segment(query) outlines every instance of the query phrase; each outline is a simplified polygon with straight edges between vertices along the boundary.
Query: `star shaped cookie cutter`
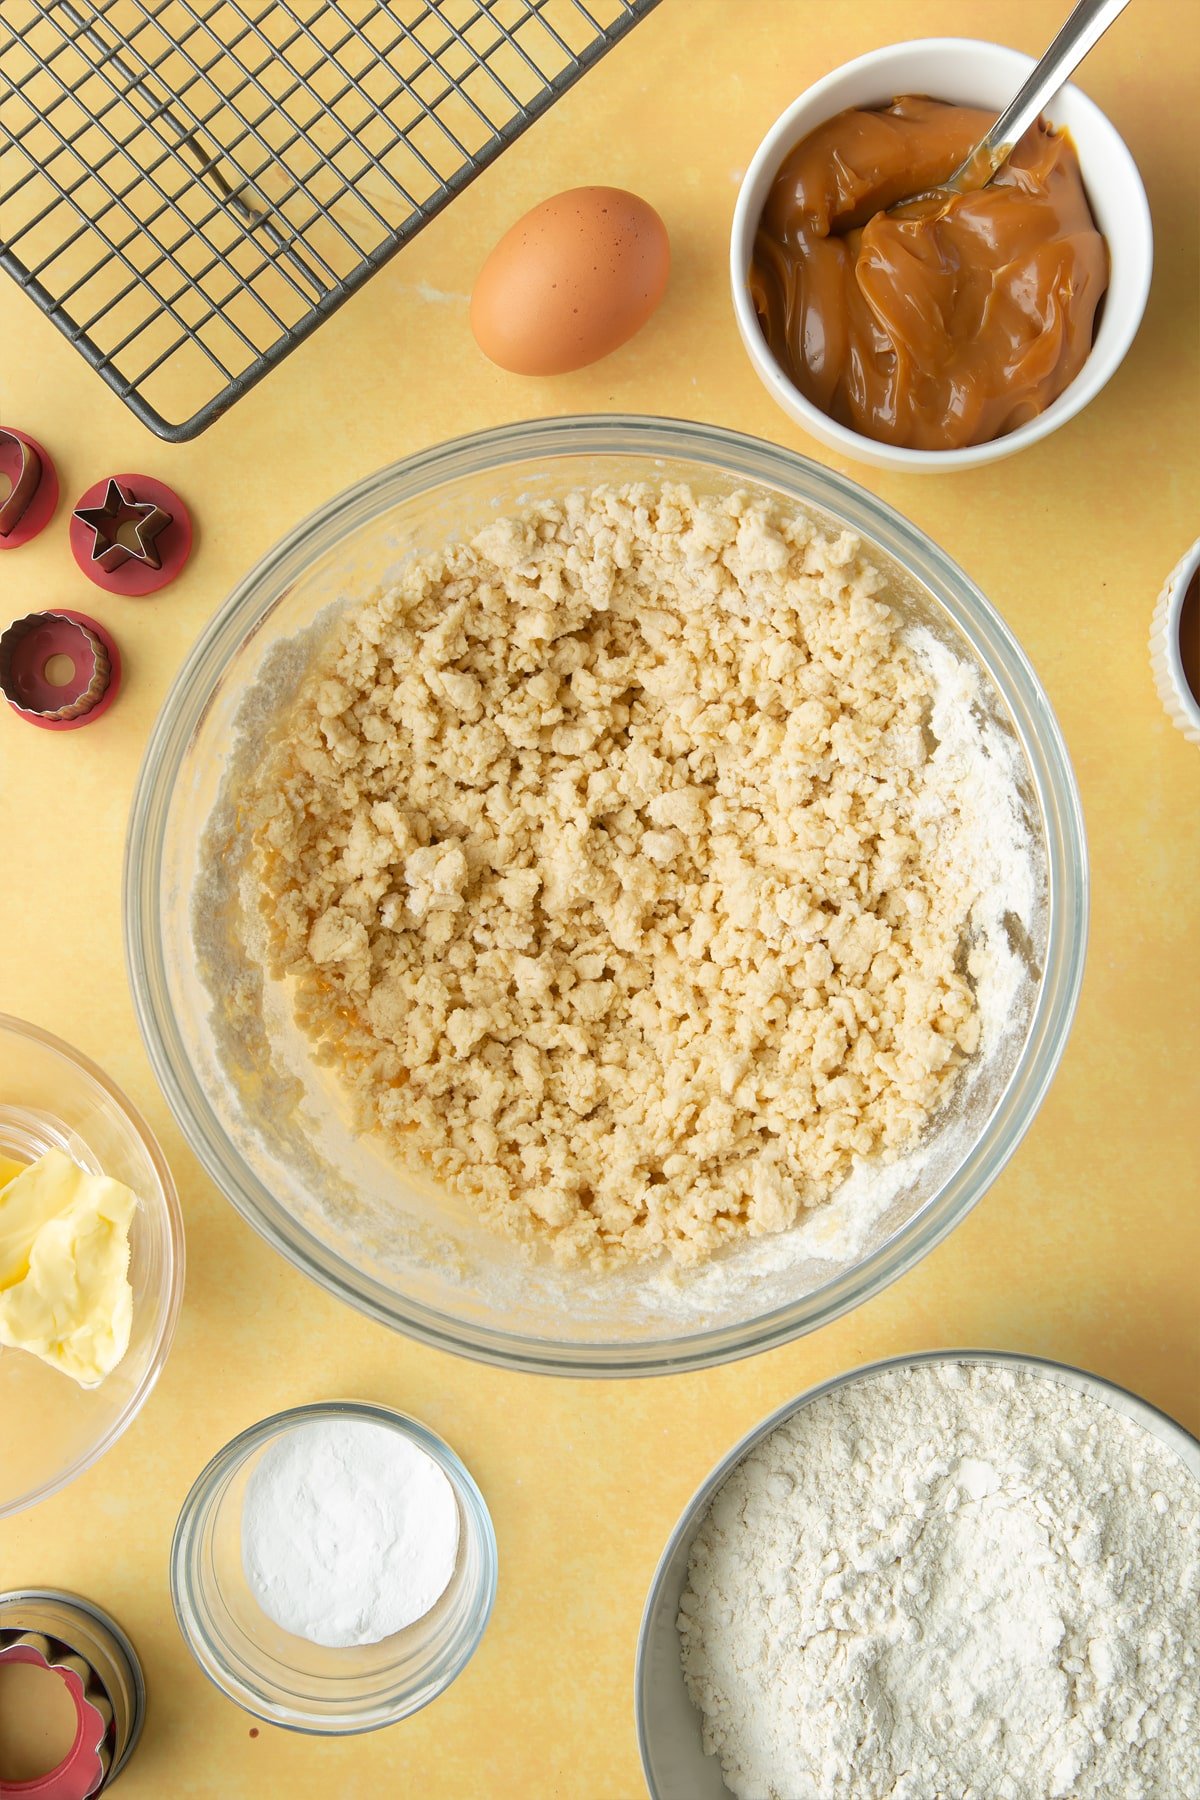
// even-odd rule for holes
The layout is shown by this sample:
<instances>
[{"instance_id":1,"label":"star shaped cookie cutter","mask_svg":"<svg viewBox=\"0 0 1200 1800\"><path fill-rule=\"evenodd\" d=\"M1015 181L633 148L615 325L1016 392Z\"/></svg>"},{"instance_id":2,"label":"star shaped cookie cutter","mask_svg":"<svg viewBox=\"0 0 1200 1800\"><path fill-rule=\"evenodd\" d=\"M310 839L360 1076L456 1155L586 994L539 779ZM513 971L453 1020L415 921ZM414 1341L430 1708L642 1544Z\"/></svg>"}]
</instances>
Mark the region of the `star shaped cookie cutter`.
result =
<instances>
[{"instance_id":1,"label":"star shaped cookie cutter","mask_svg":"<svg viewBox=\"0 0 1200 1800\"><path fill-rule=\"evenodd\" d=\"M109 592L130 597L143 597L163 587L179 573L191 552L193 534L189 511L175 491L153 477L117 472L92 485L78 500L69 522L69 540L76 563L89 580Z\"/></svg>"},{"instance_id":2,"label":"star shaped cookie cutter","mask_svg":"<svg viewBox=\"0 0 1200 1800\"><path fill-rule=\"evenodd\" d=\"M164 565L155 541L172 522L172 514L154 501L140 501L114 477L109 477L102 504L76 507L73 515L94 533L94 539L89 560L107 573L112 573L132 559L158 571Z\"/></svg>"}]
</instances>

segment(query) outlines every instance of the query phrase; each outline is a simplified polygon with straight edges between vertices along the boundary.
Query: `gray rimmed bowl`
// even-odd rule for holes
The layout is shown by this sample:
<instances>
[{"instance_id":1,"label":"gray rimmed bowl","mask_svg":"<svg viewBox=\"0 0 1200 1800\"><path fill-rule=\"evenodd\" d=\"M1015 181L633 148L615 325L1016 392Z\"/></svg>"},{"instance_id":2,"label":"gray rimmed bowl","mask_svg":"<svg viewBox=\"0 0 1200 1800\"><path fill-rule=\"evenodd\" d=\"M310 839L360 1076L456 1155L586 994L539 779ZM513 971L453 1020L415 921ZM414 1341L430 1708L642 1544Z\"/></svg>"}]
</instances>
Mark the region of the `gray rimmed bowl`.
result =
<instances>
[{"instance_id":1,"label":"gray rimmed bowl","mask_svg":"<svg viewBox=\"0 0 1200 1800\"><path fill-rule=\"evenodd\" d=\"M673 1531L654 1574L641 1621L635 1672L635 1717L642 1766L651 1800L730 1800L718 1760L703 1750L700 1715L689 1697L683 1675L677 1621L692 1543L702 1520L719 1489L748 1454L800 1410L842 1388L892 1371L913 1369L928 1364L969 1364L1031 1370L1099 1399L1173 1449L1200 1482L1200 1441L1147 1401L1093 1373L1024 1353L964 1349L926 1352L880 1360L841 1374L786 1402L742 1438L701 1483Z\"/></svg>"}]
</instances>

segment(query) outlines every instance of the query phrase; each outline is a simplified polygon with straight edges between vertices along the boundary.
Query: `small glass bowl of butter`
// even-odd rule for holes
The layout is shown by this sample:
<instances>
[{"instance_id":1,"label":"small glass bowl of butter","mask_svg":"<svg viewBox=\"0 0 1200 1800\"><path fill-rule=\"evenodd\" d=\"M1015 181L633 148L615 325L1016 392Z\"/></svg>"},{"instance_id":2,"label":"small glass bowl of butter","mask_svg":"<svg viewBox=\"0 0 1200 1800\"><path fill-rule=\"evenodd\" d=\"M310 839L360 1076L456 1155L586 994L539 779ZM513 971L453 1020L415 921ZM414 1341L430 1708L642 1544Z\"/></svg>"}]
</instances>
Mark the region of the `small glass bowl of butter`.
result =
<instances>
[{"instance_id":1,"label":"small glass bowl of butter","mask_svg":"<svg viewBox=\"0 0 1200 1800\"><path fill-rule=\"evenodd\" d=\"M0 1014L0 1192L20 1171L55 1150L88 1175L107 1176L131 1189L136 1201L129 1230L132 1313L127 1349L98 1385L86 1386L26 1349L0 1346L0 1416L4 1422L4 1447L0 1462L0 1518L24 1509L62 1488L97 1460L116 1441L144 1405L166 1360L181 1304L184 1278L183 1220L171 1176L153 1135L120 1090L85 1057L58 1039L25 1022Z\"/></svg>"}]
</instances>

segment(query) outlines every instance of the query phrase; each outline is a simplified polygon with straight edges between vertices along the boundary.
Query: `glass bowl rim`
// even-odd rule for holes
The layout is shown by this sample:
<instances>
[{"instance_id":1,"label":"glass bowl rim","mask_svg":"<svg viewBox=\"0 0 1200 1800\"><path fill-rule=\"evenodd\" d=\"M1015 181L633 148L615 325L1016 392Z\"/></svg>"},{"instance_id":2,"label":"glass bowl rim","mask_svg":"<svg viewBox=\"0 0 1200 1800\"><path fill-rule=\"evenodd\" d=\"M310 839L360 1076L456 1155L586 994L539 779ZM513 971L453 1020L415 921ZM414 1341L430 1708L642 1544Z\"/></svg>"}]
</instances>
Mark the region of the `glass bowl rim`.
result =
<instances>
[{"instance_id":1,"label":"glass bowl rim","mask_svg":"<svg viewBox=\"0 0 1200 1800\"><path fill-rule=\"evenodd\" d=\"M1167 1428L1166 1436L1176 1435L1200 1453L1200 1439L1178 1420L1140 1394L1091 1370L1026 1351L952 1347L896 1354L854 1366L818 1382L779 1404L741 1436L707 1472L683 1507L656 1562L639 1622L634 1674L634 1714L639 1756L650 1800L659 1800L650 1765L647 1711L647 1661L650 1633L662 1601L662 1591L669 1569L683 1542L693 1537L705 1510L742 1460L771 1433L808 1406L838 1390L885 1373L932 1365L972 1363L1010 1369L1031 1369L1051 1379L1065 1374L1073 1379L1066 1385L1100 1396L1113 1394L1154 1416ZM1113 1409L1126 1419L1131 1415L1120 1406ZM1200 1476L1192 1471L1199 1487Z\"/></svg>"},{"instance_id":2,"label":"glass bowl rim","mask_svg":"<svg viewBox=\"0 0 1200 1800\"><path fill-rule=\"evenodd\" d=\"M105 1433L61 1474L12 1501L0 1501L0 1520L22 1512L59 1492L93 1466L116 1443L140 1413L158 1381L170 1351L181 1311L186 1274L186 1242L182 1212L171 1172L156 1137L144 1117L119 1086L94 1061L58 1035L8 1013L0 1011L0 1032L33 1040L67 1062L86 1081L97 1087L128 1123L144 1149L156 1177L163 1230L164 1279L158 1297L160 1317L147 1367L136 1387Z\"/></svg>"},{"instance_id":3,"label":"glass bowl rim","mask_svg":"<svg viewBox=\"0 0 1200 1800\"><path fill-rule=\"evenodd\" d=\"M373 1318L431 1345L500 1366L579 1377L645 1376L708 1367L776 1346L823 1324L871 1297L921 1259L970 1211L1006 1164L1034 1118L1065 1047L1082 980L1088 916L1087 858L1080 799L1060 728L1029 661L1000 615L966 573L919 528L855 481L790 450L724 427L651 415L569 415L493 427L419 451L362 479L300 522L244 576L193 646L165 700L147 743L131 807L124 868L125 951L134 1006L146 1050L173 1115L210 1177L252 1227L296 1267ZM933 592L987 669L1013 715L1045 823L1050 898L1046 965L1024 1047L982 1134L956 1171L908 1221L874 1250L807 1294L752 1319L641 1343L618 1340L580 1342L524 1335L457 1317L398 1294L322 1242L281 1206L228 1140L192 1067L167 995L157 882L171 800L189 744L234 656L304 572L357 529L444 482L556 458L592 455L690 461L731 479L760 483L803 505L823 508L895 559Z\"/></svg>"},{"instance_id":4,"label":"glass bowl rim","mask_svg":"<svg viewBox=\"0 0 1200 1800\"><path fill-rule=\"evenodd\" d=\"M480 1648L494 1608L499 1574L498 1546L490 1511L476 1480L453 1448L421 1420L383 1403L332 1398L284 1408L242 1429L212 1456L194 1480L184 1500L172 1534L169 1562L171 1600L177 1626L196 1663L214 1685L246 1712L275 1727L310 1736L341 1737L363 1734L401 1722L434 1701L458 1678ZM437 1463L453 1485L467 1531L480 1553L480 1579L471 1596L469 1616L443 1670L432 1683L422 1682L415 1706L407 1696L359 1716L351 1714L317 1715L306 1721L295 1708L284 1713L269 1706L233 1674L201 1622L192 1599L195 1557L200 1545L199 1532L219 1491L254 1452L291 1429L320 1418L356 1418L396 1430Z\"/></svg>"}]
</instances>

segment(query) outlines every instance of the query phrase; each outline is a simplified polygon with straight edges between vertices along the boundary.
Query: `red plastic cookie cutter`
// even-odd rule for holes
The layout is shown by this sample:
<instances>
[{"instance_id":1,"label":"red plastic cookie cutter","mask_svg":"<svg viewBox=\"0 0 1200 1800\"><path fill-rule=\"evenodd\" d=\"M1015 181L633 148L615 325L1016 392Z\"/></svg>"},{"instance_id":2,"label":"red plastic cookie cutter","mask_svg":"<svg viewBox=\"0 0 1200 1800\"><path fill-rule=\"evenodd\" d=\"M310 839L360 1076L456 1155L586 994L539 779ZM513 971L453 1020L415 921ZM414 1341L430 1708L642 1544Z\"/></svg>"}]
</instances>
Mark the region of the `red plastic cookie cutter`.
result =
<instances>
[{"instance_id":1,"label":"red plastic cookie cutter","mask_svg":"<svg viewBox=\"0 0 1200 1800\"><path fill-rule=\"evenodd\" d=\"M53 461L37 440L14 428L0 427L0 474L8 480L8 492L0 502L0 551L19 548L41 532L52 517L58 503L59 485Z\"/></svg>"},{"instance_id":2,"label":"red plastic cookie cutter","mask_svg":"<svg viewBox=\"0 0 1200 1800\"><path fill-rule=\"evenodd\" d=\"M94 583L110 593L140 598L158 591L179 574L190 555L193 533L189 511L176 493L156 478L134 474L117 474L92 485L77 503L69 524L69 541L78 566Z\"/></svg>"},{"instance_id":3,"label":"red plastic cookie cutter","mask_svg":"<svg viewBox=\"0 0 1200 1800\"><path fill-rule=\"evenodd\" d=\"M57 1766L41 1776L21 1781L0 1780L0 1795L5 1800L87 1800L102 1788L111 1765L111 1747L108 1740L112 1711L106 1699L87 1683L90 1671L81 1658L71 1656L55 1659L48 1640L29 1634L0 1649L0 1664L25 1663L41 1668L62 1679L76 1710L76 1729L72 1747Z\"/></svg>"},{"instance_id":4,"label":"red plastic cookie cutter","mask_svg":"<svg viewBox=\"0 0 1200 1800\"><path fill-rule=\"evenodd\" d=\"M105 628L86 614L65 610L31 614L9 626L0 637L0 692L21 718L44 729L57 731L74 730L93 723L114 703L121 684L121 660L116 644ZM72 670L64 683L55 682L46 671L55 658L67 658Z\"/></svg>"}]
</instances>

